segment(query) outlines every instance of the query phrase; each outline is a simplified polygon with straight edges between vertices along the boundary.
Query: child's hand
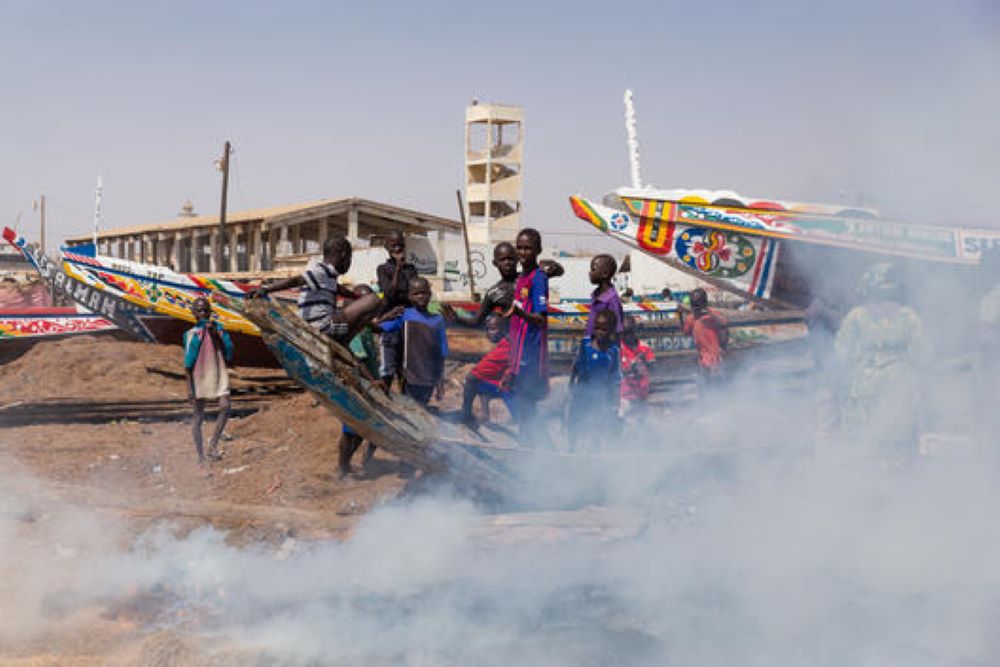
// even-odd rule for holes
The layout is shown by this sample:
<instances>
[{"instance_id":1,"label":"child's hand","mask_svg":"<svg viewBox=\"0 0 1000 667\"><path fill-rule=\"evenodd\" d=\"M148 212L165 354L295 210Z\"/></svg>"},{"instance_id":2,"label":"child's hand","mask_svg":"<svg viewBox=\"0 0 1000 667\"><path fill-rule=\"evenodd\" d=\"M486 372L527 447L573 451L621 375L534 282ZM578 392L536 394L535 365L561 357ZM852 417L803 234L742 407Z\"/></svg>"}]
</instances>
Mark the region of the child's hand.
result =
<instances>
[{"instance_id":1,"label":"child's hand","mask_svg":"<svg viewBox=\"0 0 1000 667\"><path fill-rule=\"evenodd\" d=\"M394 319L402 315L405 310L405 306L396 306L388 311L377 320L379 323Z\"/></svg>"},{"instance_id":2,"label":"child's hand","mask_svg":"<svg viewBox=\"0 0 1000 667\"><path fill-rule=\"evenodd\" d=\"M513 384L513 376L508 369L501 378L500 386L503 391L510 391Z\"/></svg>"},{"instance_id":3,"label":"child's hand","mask_svg":"<svg viewBox=\"0 0 1000 667\"><path fill-rule=\"evenodd\" d=\"M441 302L439 305L440 312L449 323L454 323L456 320L456 314L454 310L450 304Z\"/></svg>"}]
</instances>

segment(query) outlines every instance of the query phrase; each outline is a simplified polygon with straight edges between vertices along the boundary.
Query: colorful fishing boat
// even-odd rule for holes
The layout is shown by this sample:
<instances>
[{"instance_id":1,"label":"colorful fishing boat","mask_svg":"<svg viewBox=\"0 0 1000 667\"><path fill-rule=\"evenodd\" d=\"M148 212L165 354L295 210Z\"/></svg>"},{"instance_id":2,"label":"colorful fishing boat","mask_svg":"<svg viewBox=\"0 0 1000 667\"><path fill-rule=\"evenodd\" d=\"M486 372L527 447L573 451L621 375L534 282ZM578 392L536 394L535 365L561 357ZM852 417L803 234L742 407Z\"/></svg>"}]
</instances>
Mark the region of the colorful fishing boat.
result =
<instances>
[{"instance_id":1,"label":"colorful fishing boat","mask_svg":"<svg viewBox=\"0 0 1000 667\"><path fill-rule=\"evenodd\" d=\"M193 322L190 305L197 296L224 294L241 299L249 286L193 274L179 274L166 268L95 255L92 246L76 246L62 249L60 262L56 264L12 230L5 228L3 237L21 252L50 285L53 292L64 294L68 299L104 316L125 332L140 340L181 346L184 332ZM239 366L278 367L278 363L261 340L257 327L226 307L213 307L213 315L232 335L235 347L234 363Z\"/></svg>"},{"instance_id":2,"label":"colorful fishing boat","mask_svg":"<svg viewBox=\"0 0 1000 667\"><path fill-rule=\"evenodd\" d=\"M741 353L752 348L793 343L802 340L808 333L802 310L783 310L723 311L730 323L730 350ZM659 361L677 357L689 357L692 362L695 357L693 339L682 333L677 302L644 302L623 304L625 315L633 315L639 321L640 338L652 348ZM589 313L589 303L561 303L549 305L549 330L548 343L550 364L555 372L567 371L576 356ZM459 327L448 328L449 351L452 358L462 361L476 361L493 347L483 331ZM478 303L459 302L450 304L461 314L470 315L478 309Z\"/></svg>"},{"instance_id":3,"label":"colorful fishing boat","mask_svg":"<svg viewBox=\"0 0 1000 667\"><path fill-rule=\"evenodd\" d=\"M136 339L149 342L154 340L154 336L145 324L142 317L155 315L152 310L128 300L114 290L105 289L100 285L94 285L76 280L65 270L65 266L53 262L35 246L31 245L21 236L9 228L4 228L3 238L21 253L26 260L40 275L49 286L51 293L63 295L68 301L77 303L82 312L95 313L108 320L117 328Z\"/></svg>"},{"instance_id":4,"label":"colorful fishing boat","mask_svg":"<svg viewBox=\"0 0 1000 667\"><path fill-rule=\"evenodd\" d=\"M439 419L408 397L397 394L387 394L347 349L309 326L288 306L272 300L235 299L221 294L216 301L245 316L259 328L265 342L290 376L322 400L341 422L411 465L430 474L448 471L466 489L491 498L509 497L516 486L517 476L510 467L510 457L520 450L506 430L497 428L477 432L458 424Z\"/></svg>"},{"instance_id":5,"label":"colorful fishing boat","mask_svg":"<svg viewBox=\"0 0 1000 667\"><path fill-rule=\"evenodd\" d=\"M113 322L101 315L90 312L83 312L73 307L29 307L27 308L8 308L0 309L0 363L4 363L18 357L40 341L57 340L78 335L112 334L119 331Z\"/></svg>"},{"instance_id":6,"label":"colorful fishing boat","mask_svg":"<svg viewBox=\"0 0 1000 667\"><path fill-rule=\"evenodd\" d=\"M602 204L581 196L569 197L573 214L609 236L719 288L765 303L801 307L807 305L813 293L812 286L830 276L857 273L881 257L891 259L912 272L926 273L932 265L941 273L959 272L977 266L982 249L1000 244L1000 231L893 222L880 219L876 211L825 204L814 204L747 198L728 191L684 190L656 190L645 188L621 188L604 197Z\"/></svg>"}]
</instances>

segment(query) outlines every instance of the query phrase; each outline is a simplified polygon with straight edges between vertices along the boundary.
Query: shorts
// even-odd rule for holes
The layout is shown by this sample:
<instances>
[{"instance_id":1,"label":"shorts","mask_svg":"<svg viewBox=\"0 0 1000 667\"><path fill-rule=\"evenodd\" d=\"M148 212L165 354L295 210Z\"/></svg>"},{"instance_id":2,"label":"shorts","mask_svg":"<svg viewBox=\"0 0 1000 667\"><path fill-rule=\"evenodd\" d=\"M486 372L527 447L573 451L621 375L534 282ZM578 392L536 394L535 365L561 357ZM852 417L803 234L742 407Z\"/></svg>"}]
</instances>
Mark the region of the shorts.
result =
<instances>
[{"instance_id":1,"label":"shorts","mask_svg":"<svg viewBox=\"0 0 1000 667\"><path fill-rule=\"evenodd\" d=\"M383 378L388 378L393 377L399 373L401 364L402 350L402 337L398 331L383 332L380 339L380 364L379 375Z\"/></svg>"},{"instance_id":2,"label":"shorts","mask_svg":"<svg viewBox=\"0 0 1000 667\"><path fill-rule=\"evenodd\" d=\"M335 311L327 317L320 321L318 328L323 333L337 340L341 340L348 336L350 326L342 311Z\"/></svg>"}]
</instances>

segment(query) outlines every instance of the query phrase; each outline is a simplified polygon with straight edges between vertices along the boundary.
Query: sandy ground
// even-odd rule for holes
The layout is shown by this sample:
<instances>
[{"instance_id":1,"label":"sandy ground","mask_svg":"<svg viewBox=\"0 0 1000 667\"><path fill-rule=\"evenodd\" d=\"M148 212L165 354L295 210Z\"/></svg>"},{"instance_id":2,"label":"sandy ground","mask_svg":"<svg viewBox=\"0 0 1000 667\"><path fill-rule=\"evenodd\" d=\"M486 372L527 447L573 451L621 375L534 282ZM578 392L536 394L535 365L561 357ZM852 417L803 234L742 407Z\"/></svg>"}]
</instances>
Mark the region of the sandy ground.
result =
<instances>
[{"instance_id":1,"label":"sandy ground","mask_svg":"<svg viewBox=\"0 0 1000 667\"><path fill-rule=\"evenodd\" d=\"M360 516L379 503L394 499L414 477L414 471L381 450L365 470L340 479L336 469L339 422L309 394L275 396L260 412L228 423L223 459L208 466L198 466L188 423L176 421L152 423L124 420L103 424L39 424L0 430L0 477L4 485L33 499L18 523L30 535L35 517L61 502L124 522L121 548L152 527L163 525L180 535L208 524L225 532L231 544L256 543L279 546L288 540L345 539ZM14 408L23 402L57 399L87 401L134 401L184 398L185 392L179 348L86 337L38 345L22 357L0 368L0 405ZM150 634L142 628L141 605L130 611L126 602L77 612L58 626L59 632L22 644L0 641L0 665L195 664L186 658L199 653L175 635ZM0 609L6 607L0 586Z\"/></svg>"}]
</instances>

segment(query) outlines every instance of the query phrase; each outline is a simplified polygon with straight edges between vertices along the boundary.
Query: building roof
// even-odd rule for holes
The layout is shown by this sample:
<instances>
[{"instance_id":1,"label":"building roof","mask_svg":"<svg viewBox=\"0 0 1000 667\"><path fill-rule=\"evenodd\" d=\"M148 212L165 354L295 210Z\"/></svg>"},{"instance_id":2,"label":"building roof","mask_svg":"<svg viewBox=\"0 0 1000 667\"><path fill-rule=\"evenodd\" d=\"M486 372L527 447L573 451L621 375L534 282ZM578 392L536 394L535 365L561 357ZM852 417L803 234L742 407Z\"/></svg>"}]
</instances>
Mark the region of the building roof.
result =
<instances>
[{"instance_id":1,"label":"building roof","mask_svg":"<svg viewBox=\"0 0 1000 667\"><path fill-rule=\"evenodd\" d=\"M293 224L314 218L345 213L352 207L356 207L359 213L395 222L419 231L440 231L460 233L462 229L462 222L356 197L346 197L335 199L325 199L296 204L239 211L228 212L226 218L227 224L261 221L267 226L274 224ZM178 231L200 228L210 228L218 225L219 215L182 216L165 222L136 225L103 230L98 233L98 239L102 239L150 233ZM91 234L66 238L67 243L85 243L93 239Z\"/></svg>"}]
</instances>

